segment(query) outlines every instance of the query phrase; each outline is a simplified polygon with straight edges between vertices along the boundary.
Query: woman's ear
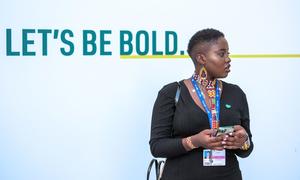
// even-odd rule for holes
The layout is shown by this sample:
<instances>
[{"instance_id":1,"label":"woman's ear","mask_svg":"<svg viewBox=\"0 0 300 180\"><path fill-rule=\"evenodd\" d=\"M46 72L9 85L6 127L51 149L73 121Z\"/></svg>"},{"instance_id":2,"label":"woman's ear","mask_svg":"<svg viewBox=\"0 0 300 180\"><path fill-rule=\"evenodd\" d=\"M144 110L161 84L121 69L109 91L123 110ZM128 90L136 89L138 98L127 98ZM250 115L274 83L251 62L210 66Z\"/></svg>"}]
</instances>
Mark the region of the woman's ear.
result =
<instances>
[{"instance_id":1,"label":"woman's ear","mask_svg":"<svg viewBox=\"0 0 300 180\"><path fill-rule=\"evenodd\" d=\"M196 59L197 63L201 65L205 65L206 63L206 58L204 54L200 53L196 54Z\"/></svg>"}]
</instances>

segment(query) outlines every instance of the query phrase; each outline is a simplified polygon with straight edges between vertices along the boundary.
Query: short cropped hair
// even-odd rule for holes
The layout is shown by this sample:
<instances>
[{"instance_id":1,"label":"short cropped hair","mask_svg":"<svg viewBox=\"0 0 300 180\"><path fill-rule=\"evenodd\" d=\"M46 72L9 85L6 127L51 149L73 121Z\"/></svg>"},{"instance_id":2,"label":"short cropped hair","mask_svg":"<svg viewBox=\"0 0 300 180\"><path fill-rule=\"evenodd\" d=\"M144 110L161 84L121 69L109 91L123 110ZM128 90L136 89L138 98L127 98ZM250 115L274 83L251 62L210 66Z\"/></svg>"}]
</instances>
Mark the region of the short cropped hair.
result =
<instances>
[{"instance_id":1,"label":"short cropped hair","mask_svg":"<svg viewBox=\"0 0 300 180\"><path fill-rule=\"evenodd\" d=\"M206 44L217 41L220 37L224 37L224 35L221 31L211 28L206 28L208 29L204 29L197 32L192 36L188 44L188 48L187 51L193 62L196 67L196 53L195 51L197 46Z\"/></svg>"}]
</instances>

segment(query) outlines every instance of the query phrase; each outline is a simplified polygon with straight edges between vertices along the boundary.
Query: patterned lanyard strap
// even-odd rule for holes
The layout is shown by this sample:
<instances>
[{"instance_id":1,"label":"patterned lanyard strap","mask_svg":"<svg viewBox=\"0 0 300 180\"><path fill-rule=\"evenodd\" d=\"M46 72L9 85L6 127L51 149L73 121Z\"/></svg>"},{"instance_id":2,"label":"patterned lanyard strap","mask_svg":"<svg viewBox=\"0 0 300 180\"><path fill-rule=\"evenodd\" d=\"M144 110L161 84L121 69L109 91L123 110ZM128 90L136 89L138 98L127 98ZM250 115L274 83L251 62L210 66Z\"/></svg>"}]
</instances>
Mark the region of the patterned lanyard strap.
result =
<instances>
[{"instance_id":1,"label":"patterned lanyard strap","mask_svg":"<svg viewBox=\"0 0 300 180\"><path fill-rule=\"evenodd\" d=\"M195 89L199 99L208 115L210 126L213 129L217 129L219 126L219 121L220 103L220 92L218 80L213 81L209 82L206 88L211 104L211 108L209 109L205 101L204 95L201 89L198 85L197 80L195 76L194 75L191 79L193 85Z\"/></svg>"}]
</instances>

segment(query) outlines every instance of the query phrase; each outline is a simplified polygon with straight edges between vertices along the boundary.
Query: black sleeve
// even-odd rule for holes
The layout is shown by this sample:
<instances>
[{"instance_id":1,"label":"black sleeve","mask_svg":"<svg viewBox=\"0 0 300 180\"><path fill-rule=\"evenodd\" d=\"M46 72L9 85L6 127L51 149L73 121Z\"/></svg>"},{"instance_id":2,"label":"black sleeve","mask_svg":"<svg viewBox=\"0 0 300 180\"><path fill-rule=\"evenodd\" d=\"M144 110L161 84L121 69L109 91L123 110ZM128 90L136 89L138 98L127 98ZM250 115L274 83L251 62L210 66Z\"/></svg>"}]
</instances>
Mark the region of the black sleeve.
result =
<instances>
[{"instance_id":1,"label":"black sleeve","mask_svg":"<svg viewBox=\"0 0 300 180\"><path fill-rule=\"evenodd\" d=\"M181 138L176 138L172 137L173 123L173 119L176 107L175 102L175 96L178 85L176 82L165 86L159 91L158 96L156 100L154 105L152 114L151 133L150 142L149 142L152 155L155 157L159 157L168 158L180 155L187 152L182 144Z\"/></svg>"},{"instance_id":2,"label":"black sleeve","mask_svg":"<svg viewBox=\"0 0 300 180\"><path fill-rule=\"evenodd\" d=\"M250 121L248 105L246 96L244 92L242 90L241 106L240 104L241 110L241 126L245 129L248 134L250 140L250 144L251 144L249 149L247 150L240 150L242 149L235 150L235 154L240 157L244 158L249 156L253 150L254 145L252 141L252 135L250 129Z\"/></svg>"}]
</instances>

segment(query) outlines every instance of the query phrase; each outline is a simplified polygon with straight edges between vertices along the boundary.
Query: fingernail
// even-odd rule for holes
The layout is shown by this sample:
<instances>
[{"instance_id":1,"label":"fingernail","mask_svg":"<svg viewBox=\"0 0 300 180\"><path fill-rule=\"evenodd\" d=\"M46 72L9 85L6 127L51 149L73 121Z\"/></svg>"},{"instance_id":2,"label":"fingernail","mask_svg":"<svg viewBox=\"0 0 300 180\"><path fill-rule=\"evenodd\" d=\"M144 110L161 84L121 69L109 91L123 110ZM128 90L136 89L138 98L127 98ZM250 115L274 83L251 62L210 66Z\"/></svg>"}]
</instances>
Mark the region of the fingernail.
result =
<instances>
[{"instance_id":1,"label":"fingernail","mask_svg":"<svg viewBox=\"0 0 300 180\"><path fill-rule=\"evenodd\" d=\"M232 132L228 134L231 136L234 134Z\"/></svg>"},{"instance_id":2,"label":"fingernail","mask_svg":"<svg viewBox=\"0 0 300 180\"><path fill-rule=\"evenodd\" d=\"M222 141L222 144L226 144L226 142L224 141Z\"/></svg>"},{"instance_id":3,"label":"fingernail","mask_svg":"<svg viewBox=\"0 0 300 180\"><path fill-rule=\"evenodd\" d=\"M230 136L226 135L225 134L225 138L228 138Z\"/></svg>"}]
</instances>

